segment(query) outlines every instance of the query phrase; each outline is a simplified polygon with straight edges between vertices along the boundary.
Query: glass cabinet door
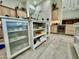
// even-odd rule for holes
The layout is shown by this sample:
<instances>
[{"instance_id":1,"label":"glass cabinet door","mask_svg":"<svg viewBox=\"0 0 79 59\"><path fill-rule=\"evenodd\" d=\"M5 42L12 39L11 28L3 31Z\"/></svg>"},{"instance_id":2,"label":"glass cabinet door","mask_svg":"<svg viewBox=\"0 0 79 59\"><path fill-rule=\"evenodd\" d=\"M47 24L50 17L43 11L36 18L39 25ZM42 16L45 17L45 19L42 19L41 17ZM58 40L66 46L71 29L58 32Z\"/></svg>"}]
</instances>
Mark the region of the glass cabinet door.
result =
<instances>
[{"instance_id":1,"label":"glass cabinet door","mask_svg":"<svg viewBox=\"0 0 79 59\"><path fill-rule=\"evenodd\" d=\"M6 25L8 38L9 42L10 49L10 53L11 55L23 49L23 48L27 48L25 47L29 46L29 42L28 33L28 21L18 21L12 20L14 21L6 21Z\"/></svg>"}]
</instances>

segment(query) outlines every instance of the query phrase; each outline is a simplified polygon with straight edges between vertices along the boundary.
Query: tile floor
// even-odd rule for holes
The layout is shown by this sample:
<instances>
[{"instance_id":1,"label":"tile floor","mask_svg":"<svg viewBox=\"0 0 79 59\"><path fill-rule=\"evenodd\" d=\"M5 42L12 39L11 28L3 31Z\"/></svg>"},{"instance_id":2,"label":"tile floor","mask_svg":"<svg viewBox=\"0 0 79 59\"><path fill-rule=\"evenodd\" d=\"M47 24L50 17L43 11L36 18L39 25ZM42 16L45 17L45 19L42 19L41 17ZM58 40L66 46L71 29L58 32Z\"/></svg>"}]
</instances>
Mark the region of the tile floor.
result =
<instances>
[{"instance_id":1,"label":"tile floor","mask_svg":"<svg viewBox=\"0 0 79 59\"><path fill-rule=\"evenodd\" d=\"M72 36L63 35L55 34L51 34L50 37L50 39L45 42L37 48L35 49L37 50L31 50L31 49L26 51L23 53L12 59L78 59L77 55L76 54L74 47L73 49L73 45L74 37ZM1 59L1 58L0 57L0 59Z\"/></svg>"}]
</instances>

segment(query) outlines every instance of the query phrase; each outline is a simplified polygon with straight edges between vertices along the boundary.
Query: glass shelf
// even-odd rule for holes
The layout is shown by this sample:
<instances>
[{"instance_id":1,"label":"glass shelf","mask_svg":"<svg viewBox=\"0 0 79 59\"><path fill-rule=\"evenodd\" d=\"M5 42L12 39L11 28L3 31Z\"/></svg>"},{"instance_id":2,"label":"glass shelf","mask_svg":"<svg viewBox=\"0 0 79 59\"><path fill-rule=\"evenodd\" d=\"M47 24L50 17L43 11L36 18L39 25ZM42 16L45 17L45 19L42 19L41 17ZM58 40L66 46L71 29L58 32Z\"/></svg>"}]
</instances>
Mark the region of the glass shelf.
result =
<instances>
[{"instance_id":1,"label":"glass shelf","mask_svg":"<svg viewBox=\"0 0 79 59\"><path fill-rule=\"evenodd\" d=\"M18 30L19 29L15 30L12 30L8 31L8 33L15 32L27 31L28 31L28 29L24 29Z\"/></svg>"},{"instance_id":2,"label":"glass shelf","mask_svg":"<svg viewBox=\"0 0 79 59\"><path fill-rule=\"evenodd\" d=\"M34 31L41 31L46 30L44 28L40 28L38 29L34 29Z\"/></svg>"},{"instance_id":3,"label":"glass shelf","mask_svg":"<svg viewBox=\"0 0 79 59\"><path fill-rule=\"evenodd\" d=\"M43 34L39 34L32 38L34 38L34 39L44 35L47 33L41 33Z\"/></svg>"},{"instance_id":4,"label":"glass shelf","mask_svg":"<svg viewBox=\"0 0 79 59\"><path fill-rule=\"evenodd\" d=\"M20 40L22 40L26 38L26 36L22 36L18 37L10 39L10 43Z\"/></svg>"}]
</instances>

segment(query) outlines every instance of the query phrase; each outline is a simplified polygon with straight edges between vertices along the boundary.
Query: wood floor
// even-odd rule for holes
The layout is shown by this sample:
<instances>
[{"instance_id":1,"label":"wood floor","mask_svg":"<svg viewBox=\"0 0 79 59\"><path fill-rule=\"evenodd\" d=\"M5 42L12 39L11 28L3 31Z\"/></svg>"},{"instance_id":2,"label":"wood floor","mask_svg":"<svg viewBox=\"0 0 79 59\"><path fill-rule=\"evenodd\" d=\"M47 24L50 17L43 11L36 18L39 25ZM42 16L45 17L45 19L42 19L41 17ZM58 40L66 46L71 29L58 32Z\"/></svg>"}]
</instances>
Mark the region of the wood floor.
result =
<instances>
[{"instance_id":1,"label":"wood floor","mask_svg":"<svg viewBox=\"0 0 79 59\"><path fill-rule=\"evenodd\" d=\"M78 59L78 58L72 44L73 44L73 40L74 40L73 36L62 35L56 34L51 34L50 37L50 39L49 39L37 48L35 50L31 50L31 49L26 51L23 53L19 55L15 58L12 59Z\"/></svg>"}]
</instances>

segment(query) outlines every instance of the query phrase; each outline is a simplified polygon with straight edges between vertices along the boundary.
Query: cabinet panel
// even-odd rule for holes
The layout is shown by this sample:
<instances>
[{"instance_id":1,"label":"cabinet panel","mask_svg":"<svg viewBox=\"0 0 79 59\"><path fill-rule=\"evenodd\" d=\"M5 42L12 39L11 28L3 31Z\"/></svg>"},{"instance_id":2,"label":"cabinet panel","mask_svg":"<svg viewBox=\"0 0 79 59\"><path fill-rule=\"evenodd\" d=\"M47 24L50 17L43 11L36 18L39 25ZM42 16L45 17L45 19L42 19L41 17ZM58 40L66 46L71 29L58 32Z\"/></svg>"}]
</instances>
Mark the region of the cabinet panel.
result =
<instances>
[{"instance_id":1,"label":"cabinet panel","mask_svg":"<svg viewBox=\"0 0 79 59\"><path fill-rule=\"evenodd\" d=\"M52 25L51 28L51 32L53 33L57 33L57 25Z\"/></svg>"},{"instance_id":2,"label":"cabinet panel","mask_svg":"<svg viewBox=\"0 0 79 59\"><path fill-rule=\"evenodd\" d=\"M74 25L66 25L66 29L65 34L69 34L74 35L75 31L75 29Z\"/></svg>"},{"instance_id":3,"label":"cabinet panel","mask_svg":"<svg viewBox=\"0 0 79 59\"><path fill-rule=\"evenodd\" d=\"M58 10L54 10L53 13L52 21L58 20Z\"/></svg>"},{"instance_id":4,"label":"cabinet panel","mask_svg":"<svg viewBox=\"0 0 79 59\"><path fill-rule=\"evenodd\" d=\"M22 17L22 11L18 10L17 11L17 17Z\"/></svg>"},{"instance_id":5,"label":"cabinet panel","mask_svg":"<svg viewBox=\"0 0 79 59\"><path fill-rule=\"evenodd\" d=\"M26 13L24 11L18 10L17 11L17 15L18 17L22 17L25 18L26 17Z\"/></svg>"},{"instance_id":6,"label":"cabinet panel","mask_svg":"<svg viewBox=\"0 0 79 59\"><path fill-rule=\"evenodd\" d=\"M27 14L26 16L26 12L22 12L23 17L26 18Z\"/></svg>"},{"instance_id":7,"label":"cabinet panel","mask_svg":"<svg viewBox=\"0 0 79 59\"><path fill-rule=\"evenodd\" d=\"M2 14L3 16L7 15L10 16L10 9L5 7L1 7L2 9Z\"/></svg>"},{"instance_id":8,"label":"cabinet panel","mask_svg":"<svg viewBox=\"0 0 79 59\"><path fill-rule=\"evenodd\" d=\"M2 7L0 5L0 16L2 16Z\"/></svg>"},{"instance_id":9,"label":"cabinet panel","mask_svg":"<svg viewBox=\"0 0 79 59\"><path fill-rule=\"evenodd\" d=\"M16 17L16 15L15 10L11 9L10 8L11 17Z\"/></svg>"},{"instance_id":10,"label":"cabinet panel","mask_svg":"<svg viewBox=\"0 0 79 59\"><path fill-rule=\"evenodd\" d=\"M7 52L6 50L8 59L11 58L12 58L21 53L25 50L29 48L30 47L29 42L29 34L28 29L29 31L28 23L29 22L24 20L23 22L23 18L21 22L21 19L16 20L15 18L15 20L11 19L8 19L4 18L3 20L2 18L2 23L3 29L4 37L6 48ZM6 33L5 34L5 32L6 32Z\"/></svg>"}]
</instances>

